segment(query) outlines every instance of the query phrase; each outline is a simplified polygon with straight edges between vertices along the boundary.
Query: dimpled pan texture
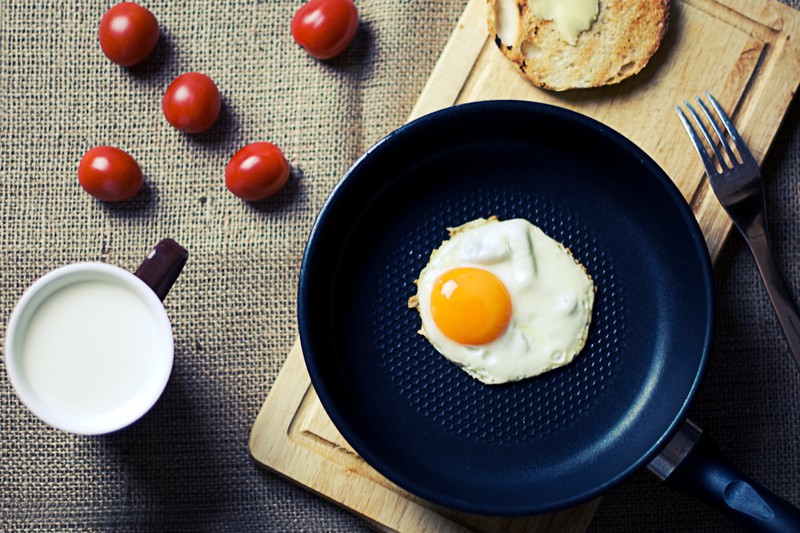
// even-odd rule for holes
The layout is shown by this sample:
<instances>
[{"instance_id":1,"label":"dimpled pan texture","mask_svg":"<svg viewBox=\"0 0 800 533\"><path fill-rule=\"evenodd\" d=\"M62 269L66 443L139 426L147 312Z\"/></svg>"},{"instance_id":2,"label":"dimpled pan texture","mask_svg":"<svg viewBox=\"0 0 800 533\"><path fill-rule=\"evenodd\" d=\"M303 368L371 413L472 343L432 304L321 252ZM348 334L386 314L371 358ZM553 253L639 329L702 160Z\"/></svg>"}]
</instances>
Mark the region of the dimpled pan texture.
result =
<instances>
[{"instance_id":1,"label":"dimpled pan texture","mask_svg":"<svg viewBox=\"0 0 800 533\"><path fill-rule=\"evenodd\" d=\"M703 370L711 340L713 299L710 263L701 233L680 192L649 157L619 134L580 114L541 104L503 101L461 105L421 118L383 139L350 169L325 204L311 234L301 270L298 311L301 342L312 381L328 414L343 436L368 463L398 485L432 502L471 512L498 515L525 515L552 511L592 498L625 478L656 455L685 416ZM587 345L571 364L538 377L500 386L483 385L446 360L418 333L419 315L405 304L416 291L413 282L432 252L447 236L446 228L491 215L526 218L569 248L594 279L598 291Z\"/></svg>"}]
</instances>

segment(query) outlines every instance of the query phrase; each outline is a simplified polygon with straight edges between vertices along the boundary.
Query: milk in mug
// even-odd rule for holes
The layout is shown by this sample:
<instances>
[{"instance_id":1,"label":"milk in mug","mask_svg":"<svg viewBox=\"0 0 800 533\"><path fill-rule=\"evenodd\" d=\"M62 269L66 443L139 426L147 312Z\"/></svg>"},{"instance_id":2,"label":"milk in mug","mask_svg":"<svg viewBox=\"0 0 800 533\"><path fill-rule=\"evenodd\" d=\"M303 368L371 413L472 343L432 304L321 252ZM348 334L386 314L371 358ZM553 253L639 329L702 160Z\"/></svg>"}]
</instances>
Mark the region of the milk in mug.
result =
<instances>
[{"instance_id":1,"label":"milk in mug","mask_svg":"<svg viewBox=\"0 0 800 533\"><path fill-rule=\"evenodd\" d=\"M22 402L40 419L57 428L79 434L101 434L118 430L136 421L154 405L166 386L171 372L174 346L170 321L161 301L185 262L186 250L172 241L162 241L135 274L115 266L101 263L79 263L62 267L42 276L23 294L11 315L6 334L6 366L10 380Z\"/></svg>"},{"instance_id":2,"label":"milk in mug","mask_svg":"<svg viewBox=\"0 0 800 533\"><path fill-rule=\"evenodd\" d=\"M54 407L71 415L103 414L125 408L126 404L137 401L142 382L146 382L153 371L168 355L159 331L159 326L147 304L129 288L109 280L77 281L57 290L44 299L32 315L21 340L21 369L34 393L43 404Z\"/></svg>"}]
</instances>

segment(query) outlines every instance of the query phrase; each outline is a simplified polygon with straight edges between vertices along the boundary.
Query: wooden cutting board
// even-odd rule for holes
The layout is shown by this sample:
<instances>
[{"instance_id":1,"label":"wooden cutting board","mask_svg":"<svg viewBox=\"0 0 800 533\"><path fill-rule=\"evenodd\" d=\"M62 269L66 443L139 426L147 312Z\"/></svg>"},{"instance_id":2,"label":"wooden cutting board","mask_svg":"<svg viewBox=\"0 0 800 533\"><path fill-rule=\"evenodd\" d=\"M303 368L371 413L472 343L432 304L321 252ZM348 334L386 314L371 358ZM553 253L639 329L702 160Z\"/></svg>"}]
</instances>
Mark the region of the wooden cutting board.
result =
<instances>
[{"instance_id":1,"label":"wooden cutting board","mask_svg":"<svg viewBox=\"0 0 800 533\"><path fill-rule=\"evenodd\" d=\"M408 120L456 104L487 99L514 99L544 102L576 110L611 126L638 144L669 174L690 204L705 235L712 259L716 257L732 225L707 185L700 162L675 114L674 105L710 90L732 118L758 160L763 160L800 81L800 48L795 44L800 32L800 13L774 0L672 0L670 29L661 47L644 71L621 84L597 89L550 93L534 88L498 50L488 34L486 22L487 0L470 0ZM588 527L599 500L548 515L511 518L475 516L444 509L409 494L378 474L352 450L330 421L316 396L305 367L300 346L296 341L253 426L248 451L258 463L363 516L379 529L403 531L583 531Z\"/></svg>"}]
</instances>

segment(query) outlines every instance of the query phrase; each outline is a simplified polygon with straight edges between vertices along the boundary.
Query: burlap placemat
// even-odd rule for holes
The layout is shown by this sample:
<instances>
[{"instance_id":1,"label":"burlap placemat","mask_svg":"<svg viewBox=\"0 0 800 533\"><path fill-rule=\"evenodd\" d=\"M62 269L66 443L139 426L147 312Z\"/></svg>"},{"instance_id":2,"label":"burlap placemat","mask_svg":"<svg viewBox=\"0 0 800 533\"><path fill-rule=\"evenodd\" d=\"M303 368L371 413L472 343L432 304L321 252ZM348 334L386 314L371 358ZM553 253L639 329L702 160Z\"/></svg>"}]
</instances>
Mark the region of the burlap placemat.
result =
<instances>
[{"instance_id":1,"label":"burlap placemat","mask_svg":"<svg viewBox=\"0 0 800 533\"><path fill-rule=\"evenodd\" d=\"M190 261L166 302L176 339L176 363L163 399L140 423L115 435L93 438L73 436L45 427L21 405L0 371L0 529L349 531L367 528L360 519L256 467L247 456L246 443L252 423L296 335L295 290L302 250L315 215L340 175L368 146L404 122L466 2L462 0L358 0L362 23L355 42L343 56L324 64L311 59L293 43L287 26L300 0L253 2L147 2L161 23L162 37L154 55L144 64L125 71L103 58L96 40L97 22L111 3L15 2L0 1L0 221L0 316L3 333L12 306L24 289L41 274L72 261L103 261L133 270L156 241L171 236L190 250ZM694 414L735 461L783 496L800 504L799 381L751 260L739 239L733 238L716 269L720 302L718 344ZM593 526L594 530L730 530L730 524L713 511L673 493L640 474L606 496ZM767 164L769 206L779 260L794 294L800 294L798 195L798 111L795 105ZM241 202L225 190L223 172L227 160L243 143L269 139L284 150L294 169L288 187L273 199L253 205ZM81 190L76 177L77 162L89 147L114 144L134 154L146 174L146 190L132 201L115 207L97 202ZM219 124L205 135L185 136L168 127L159 108L163 91L172 78L191 69L209 74L219 85L225 105Z\"/></svg>"}]
</instances>

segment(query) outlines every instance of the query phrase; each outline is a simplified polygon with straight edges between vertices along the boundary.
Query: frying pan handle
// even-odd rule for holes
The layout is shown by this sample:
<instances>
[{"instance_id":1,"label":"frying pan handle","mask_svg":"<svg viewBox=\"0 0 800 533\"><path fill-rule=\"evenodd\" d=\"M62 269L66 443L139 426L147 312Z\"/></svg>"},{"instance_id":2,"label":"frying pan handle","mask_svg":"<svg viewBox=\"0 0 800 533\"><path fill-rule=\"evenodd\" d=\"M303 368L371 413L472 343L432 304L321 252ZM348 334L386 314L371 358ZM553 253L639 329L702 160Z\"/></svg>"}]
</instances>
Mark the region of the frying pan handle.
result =
<instances>
[{"instance_id":1,"label":"frying pan handle","mask_svg":"<svg viewBox=\"0 0 800 533\"><path fill-rule=\"evenodd\" d=\"M688 495L704 501L724 512L731 518L749 530L782 532L793 531L800 531L800 510L777 496L759 484L751 480L728 460L724 457L715 442L707 435L699 433L697 440L682 460L664 480L667 485Z\"/></svg>"}]
</instances>

